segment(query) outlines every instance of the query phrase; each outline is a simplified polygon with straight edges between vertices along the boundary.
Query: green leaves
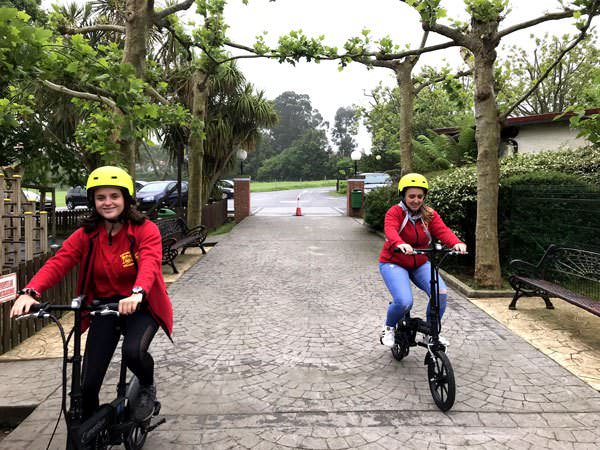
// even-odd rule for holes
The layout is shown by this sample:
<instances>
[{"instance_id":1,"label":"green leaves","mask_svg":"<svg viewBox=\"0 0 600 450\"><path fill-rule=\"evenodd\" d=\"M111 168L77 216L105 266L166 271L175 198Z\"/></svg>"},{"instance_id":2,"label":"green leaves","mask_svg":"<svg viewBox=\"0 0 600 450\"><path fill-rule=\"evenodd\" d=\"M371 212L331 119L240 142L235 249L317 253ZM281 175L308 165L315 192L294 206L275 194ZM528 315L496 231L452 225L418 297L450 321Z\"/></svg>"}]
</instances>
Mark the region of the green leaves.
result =
<instances>
[{"instance_id":1,"label":"green leaves","mask_svg":"<svg viewBox=\"0 0 600 450\"><path fill-rule=\"evenodd\" d=\"M499 21L502 14L508 6L509 0L464 0L465 2L467 12L472 16L472 18L480 22L488 22Z\"/></svg>"}]
</instances>

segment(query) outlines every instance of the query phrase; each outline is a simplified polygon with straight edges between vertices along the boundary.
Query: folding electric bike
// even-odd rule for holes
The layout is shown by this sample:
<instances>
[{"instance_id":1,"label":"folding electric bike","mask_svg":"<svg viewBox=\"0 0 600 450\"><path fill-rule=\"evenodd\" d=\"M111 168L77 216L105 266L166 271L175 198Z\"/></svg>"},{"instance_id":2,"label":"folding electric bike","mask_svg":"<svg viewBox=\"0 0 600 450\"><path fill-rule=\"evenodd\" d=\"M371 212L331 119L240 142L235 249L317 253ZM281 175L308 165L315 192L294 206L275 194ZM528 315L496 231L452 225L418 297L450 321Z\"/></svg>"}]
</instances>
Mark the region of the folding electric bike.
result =
<instances>
[{"instance_id":1,"label":"folding electric bike","mask_svg":"<svg viewBox=\"0 0 600 450\"><path fill-rule=\"evenodd\" d=\"M457 255L462 253L444 247L438 242L428 249L415 249L413 254L426 254L430 262L431 271L430 292L430 310L431 322L429 323L417 317L411 317L409 310L396 326L395 335L395 343L391 350L393 357L399 361L406 357L413 346L424 346L427 350L424 363L427 367L428 381L433 400L440 410L447 411L454 405L456 388L453 369L446 353L446 347L440 340L441 325L439 295L439 268L444 260L448 255ZM423 333L424 341L416 342L416 333Z\"/></svg>"},{"instance_id":2,"label":"folding electric bike","mask_svg":"<svg viewBox=\"0 0 600 450\"><path fill-rule=\"evenodd\" d=\"M141 422L134 420L132 408L139 393L139 381L134 375L126 382L127 370L123 357L121 361L120 374L117 389L117 396L112 402L101 405L89 419L83 420L81 381L81 320L83 311L89 311L91 315L118 315L118 303L105 304L95 301L89 306L85 306L85 295L73 299L71 305L53 305L46 303L34 304L28 314L19 317L18 320L28 317L51 319L59 327L63 343L62 398L61 413L64 413L67 427L67 450L87 450L106 449L110 446L123 444L127 450L140 450L146 441L147 434L165 421L164 417L151 424L153 416L158 416L161 406L159 402L155 402L154 409L151 417ZM67 339L62 326L56 317L50 314L54 311L74 311L74 325ZM66 410L67 363L72 363L72 373L69 411ZM73 356L68 358L68 342L73 336Z\"/></svg>"}]
</instances>

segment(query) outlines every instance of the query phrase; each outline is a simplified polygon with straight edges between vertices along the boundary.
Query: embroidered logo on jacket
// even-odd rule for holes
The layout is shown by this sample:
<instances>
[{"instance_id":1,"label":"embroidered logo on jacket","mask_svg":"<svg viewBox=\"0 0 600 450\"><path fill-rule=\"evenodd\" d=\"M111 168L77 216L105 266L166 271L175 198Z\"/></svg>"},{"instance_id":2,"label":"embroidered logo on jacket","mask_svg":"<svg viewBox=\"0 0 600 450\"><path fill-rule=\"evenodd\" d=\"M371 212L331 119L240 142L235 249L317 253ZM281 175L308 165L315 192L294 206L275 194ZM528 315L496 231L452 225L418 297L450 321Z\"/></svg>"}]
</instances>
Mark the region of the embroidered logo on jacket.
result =
<instances>
[{"instance_id":1,"label":"embroidered logo on jacket","mask_svg":"<svg viewBox=\"0 0 600 450\"><path fill-rule=\"evenodd\" d=\"M122 266L123 268L127 268L133 266L134 264L133 260L129 251L125 252L120 255Z\"/></svg>"}]
</instances>

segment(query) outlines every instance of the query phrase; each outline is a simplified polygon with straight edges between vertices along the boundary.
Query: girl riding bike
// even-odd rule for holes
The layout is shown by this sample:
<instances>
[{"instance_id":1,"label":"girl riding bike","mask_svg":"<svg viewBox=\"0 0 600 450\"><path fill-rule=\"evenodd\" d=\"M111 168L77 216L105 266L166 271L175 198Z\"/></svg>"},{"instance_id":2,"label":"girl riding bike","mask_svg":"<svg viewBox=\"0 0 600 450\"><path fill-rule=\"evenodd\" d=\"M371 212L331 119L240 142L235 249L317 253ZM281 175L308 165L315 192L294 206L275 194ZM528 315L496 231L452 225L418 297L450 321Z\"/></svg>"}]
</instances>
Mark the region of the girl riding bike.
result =
<instances>
[{"instance_id":1,"label":"girl riding bike","mask_svg":"<svg viewBox=\"0 0 600 450\"><path fill-rule=\"evenodd\" d=\"M386 285L392 296L392 303L389 305L385 322L380 338L382 344L392 348L395 343L395 326L413 306L413 299L410 281L430 296L430 263L425 255L413 255L414 249L428 247L433 239L438 239L445 245L461 253L466 253L466 246L445 224L437 212L423 203L429 188L428 180L422 175L413 172L402 177L399 182L398 189L401 200L399 204L392 206L386 213L384 224L385 241L379 257L380 272ZM440 277L439 283L440 319L444 312L447 301L447 287ZM431 323L431 304L427 306L427 321Z\"/></svg>"},{"instance_id":2,"label":"girl riding bike","mask_svg":"<svg viewBox=\"0 0 600 450\"><path fill-rule=\"evenodd\" d=\"M88 314L82 320L82 332L89 328L82 370L83 418L90 417L99 406L99 394L103 380L121 335L124 334L123 353L127 367L138 377L141 387L138 401L134 408L134 418L141 422L152 416L156 396L154 377L154 361L148 350L159 326L171 337L173 318L172 307L162 275L162 248L160 232L155 224L147 219L135 209L133 180L127 172L117 167L105 166L92 171L86 184L89 207L93 210L81 225L63 244L60 250L44 265L21 291L11 310L11 318L28 313L32 304L37 303L43 292L58 283L75 265L79 264L77 295L85 294L87 300L100 299L104 303L118 302L119 317L111 315L95 316L90 322Z\"/></svg>"}]
</instances>

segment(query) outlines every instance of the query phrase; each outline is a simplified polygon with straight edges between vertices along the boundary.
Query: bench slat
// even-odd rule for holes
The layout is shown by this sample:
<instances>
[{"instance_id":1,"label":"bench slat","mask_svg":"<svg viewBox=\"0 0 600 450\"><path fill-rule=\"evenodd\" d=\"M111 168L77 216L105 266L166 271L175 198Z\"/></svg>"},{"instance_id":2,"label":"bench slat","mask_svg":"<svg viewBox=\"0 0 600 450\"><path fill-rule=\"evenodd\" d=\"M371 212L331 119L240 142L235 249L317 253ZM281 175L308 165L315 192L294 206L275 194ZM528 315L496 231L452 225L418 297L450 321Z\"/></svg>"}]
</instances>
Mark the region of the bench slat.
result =
<instances>
[{"instance_id":1,"label":"bench slat","mask_svg":"<svg viewBox=\"0 0 600 450\"><path fill-rule=\"evenodd\" d=\"M539 288L545 291L553 297L558 297L570 303L596 315L600 316L600 302L594 300L574 292L554 283L544 280L518 276L514 277L530 285L530 286Z\"/></svg>"}]
</instances>

